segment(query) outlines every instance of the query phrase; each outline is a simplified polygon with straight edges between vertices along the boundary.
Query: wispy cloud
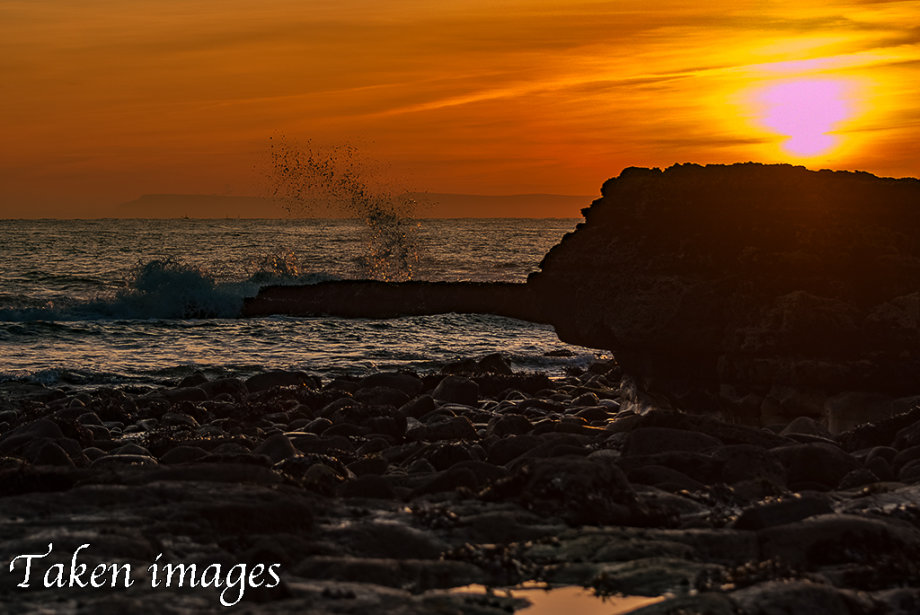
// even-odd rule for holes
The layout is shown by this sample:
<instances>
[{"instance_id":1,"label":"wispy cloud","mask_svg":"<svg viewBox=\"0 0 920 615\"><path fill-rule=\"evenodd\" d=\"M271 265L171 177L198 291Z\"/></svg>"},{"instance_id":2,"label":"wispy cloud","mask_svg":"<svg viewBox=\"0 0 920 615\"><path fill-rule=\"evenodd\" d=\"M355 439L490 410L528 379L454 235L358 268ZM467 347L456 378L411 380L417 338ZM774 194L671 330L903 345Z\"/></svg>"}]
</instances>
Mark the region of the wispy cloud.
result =
<instances>
[{"instance_id":1,"label":"wispy cloud","mask_svg":"<svg viewBox=\"0 0 920 615\"><path fill-rule=\"evenodd\" d=\"M872 114L851 127L854 132L876 124L906 139L920 137L911 117L920 99L920 11L917 2L715 0L707 4L686 0L551 3L538 0L424 2L420 0L371 1L225 0L219 4L202 0L0 0L0 66L9 95L0 97L0 114L7 120L0 149L0 166L33 169L9 178L21 193L96 189L106 193L106 173L122 173L121 191L132 182L192 180L189 168L208 178L245 176L254 164L241 162L274 134L370 142L378 155L406 163L406 171L421 170L435 190L446 184L461 190L591 192L598 181L628 164L669 164L669 156L725 161L763 157L765 136L753 133L736 97L751 84L788 75L837 75L865 81ZM85 180L58 179L46 161L84 155ZM884 173L882 145L868 138L860 151L835 163L859 166L864 158ZM920 164L897 158L910 147L891 148L891 169ZM201 154L215 149L228 153L219 159ZM559 172L533 174L533 164Z\"/></svg>"}]
</instances>

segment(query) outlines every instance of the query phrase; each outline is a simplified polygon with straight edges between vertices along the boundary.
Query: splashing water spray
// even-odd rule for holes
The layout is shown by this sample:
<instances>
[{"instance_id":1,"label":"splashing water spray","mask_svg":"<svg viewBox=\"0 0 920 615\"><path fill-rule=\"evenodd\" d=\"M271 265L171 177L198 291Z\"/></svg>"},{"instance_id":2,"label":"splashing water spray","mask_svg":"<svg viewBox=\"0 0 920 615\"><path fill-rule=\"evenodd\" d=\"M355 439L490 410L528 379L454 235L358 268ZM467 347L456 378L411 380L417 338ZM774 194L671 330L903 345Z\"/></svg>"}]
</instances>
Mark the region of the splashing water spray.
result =
<instances>
[{"instance_id":1,"label":"splashing water spray","mask_svg":"<svg viewBox=\"0 0 920 615\"><path fill-rule=\"evenodd\" d=\"M387 281L403 281L411 279L420 257L419 225L411 217L418 203L407 192L388 189L382 182L374 181L370 163L359 158L356 147L346 145L318 149L309 141L303 144L291 144L283 138L270 143L272 197L279 202L289 214L295 215L319 211L340 212L362 221L365 227L365 254L360 264L366 277Z\"/></svg>"}]
</instances>

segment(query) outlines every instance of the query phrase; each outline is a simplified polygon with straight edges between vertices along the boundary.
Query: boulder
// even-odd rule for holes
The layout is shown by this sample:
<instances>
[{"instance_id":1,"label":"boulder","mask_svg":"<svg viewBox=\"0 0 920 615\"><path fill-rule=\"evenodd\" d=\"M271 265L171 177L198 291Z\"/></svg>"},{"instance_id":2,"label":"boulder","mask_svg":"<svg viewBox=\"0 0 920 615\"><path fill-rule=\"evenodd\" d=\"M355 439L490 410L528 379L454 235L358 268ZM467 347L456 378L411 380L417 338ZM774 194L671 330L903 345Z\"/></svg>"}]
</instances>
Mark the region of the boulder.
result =
<instances>
[{"instance_id":1,"label":"boulder","mask_svg":"<svg viewBox=\"0 0 920 615\"><path fill-rule=\"evenodd\" d=\"M459 376L445 376L437 386L432 393L432 397L437 401L457 403L475 407L477 404L479 396L479 388L476 382L467 378Z\"/></svg>"},{"instance_id":2,"label":"boulder","mask_svg":"<svg viewBox=\"0 0 920 615\"><path fill-rule=\"evenodd\" d=\"M268 390L275 387L288 386L315 386L316 382L314 378L303 372L275 370L257 374L249 378L245 382L245 386L248 391L253 393Z\"/></svg>"},{"instance_id":3,"label":"boulder","mask_svg":"<svg viewBox=\"0 0 920 615\"><path fill-rule=\"evenodd\" d=\"M633 488L622 471L611 463L596 462L579 457L566 456L549 459L533 459L517 468L511 476L490 486L482 495L487 500L517 499L525 508L540 514L559 517L573 525L603 525L607 524L642 525L648 522L648 512L641 504Z\"/></svg>"}]
</instances>

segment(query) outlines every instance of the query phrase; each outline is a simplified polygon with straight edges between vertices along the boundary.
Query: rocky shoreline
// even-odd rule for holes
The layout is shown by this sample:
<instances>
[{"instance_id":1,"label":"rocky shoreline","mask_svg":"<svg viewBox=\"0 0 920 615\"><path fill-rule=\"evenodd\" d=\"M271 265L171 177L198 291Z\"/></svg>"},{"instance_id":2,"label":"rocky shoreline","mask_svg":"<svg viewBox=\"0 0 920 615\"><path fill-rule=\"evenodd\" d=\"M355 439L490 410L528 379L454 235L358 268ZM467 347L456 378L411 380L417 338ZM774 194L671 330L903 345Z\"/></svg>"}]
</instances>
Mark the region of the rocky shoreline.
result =
<instances>
[{"instance_id":1,"label":"rocky shoreline","mask_svg":"<svg viewBox=\"0 0 920 615\"><path fill-rule=\"evenodd\" d=\"M677 413L638 393L614 363L597 363L560 380L533 373L512 373L502 356L467 360L435 374L385 373L323 381L303 372L267 372L245 380L190 377L172 386L65 390L18 382L0 383L0 524L4 563L0 592L4 606L14 612L117 613L275 612L500 614L527 606L519 596L454 589L469 586L511 587L526 582L590 588L599 595L647 596L661 599L634 612L647 614L916 613L920 603L920 408L834 435L811 417L763 427L726 422L716 415ZM71 583L71 568L78 560L92 571L100 564L128 565L132 586L81 587ZM184 583L163 584L164 565L186 565ZM11 559L34 554L30 587L21 588L26 560ZM61 564L63 588L55 585L55 561Z\"/></svg>"}]
</instances>

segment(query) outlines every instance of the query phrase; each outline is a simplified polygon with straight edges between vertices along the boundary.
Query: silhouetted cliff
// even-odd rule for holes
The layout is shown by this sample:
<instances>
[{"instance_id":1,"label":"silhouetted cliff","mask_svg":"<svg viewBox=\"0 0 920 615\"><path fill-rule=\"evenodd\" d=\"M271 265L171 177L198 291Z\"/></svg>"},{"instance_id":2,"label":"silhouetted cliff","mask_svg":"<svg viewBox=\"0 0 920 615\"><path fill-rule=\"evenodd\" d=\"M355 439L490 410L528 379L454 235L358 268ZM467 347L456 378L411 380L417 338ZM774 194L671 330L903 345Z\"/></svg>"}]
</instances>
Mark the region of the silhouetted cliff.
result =
<instances>
[{"instance_id":1,"label":"silhouetted cliff","mask_svg":"<svg viewBox=\"0 0 920 615\"><path fill-rule=\"evenodd\" d=\"M690 392L704 385L713 390L732 391L725 385L740 385L739 395L755 391L757 399L784 399L777 386L828 393L857 390L900 394L917 393L920 379L920 181L884 179L865 173L810 171L798 166L748 164L724 165L677 165L666 170L629 168L603 185L601 198L582 211L586 220L549 252L527 283L541 300L544 313L563 341L612 350L626 372L637 376L643 385Z\"/></svg>"}]
</instances>

